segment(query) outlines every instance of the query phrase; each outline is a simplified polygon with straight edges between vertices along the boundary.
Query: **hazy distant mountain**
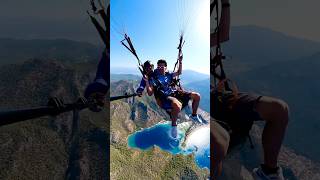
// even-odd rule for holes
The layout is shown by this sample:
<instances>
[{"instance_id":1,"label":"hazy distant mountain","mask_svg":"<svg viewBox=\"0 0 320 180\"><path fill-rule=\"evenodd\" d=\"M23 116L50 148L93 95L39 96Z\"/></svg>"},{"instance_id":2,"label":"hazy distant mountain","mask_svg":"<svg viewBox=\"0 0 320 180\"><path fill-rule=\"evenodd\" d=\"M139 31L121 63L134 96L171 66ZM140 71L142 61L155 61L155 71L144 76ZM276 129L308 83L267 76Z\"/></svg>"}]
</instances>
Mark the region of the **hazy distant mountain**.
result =
<instances>
[{"instance_id":1,"label":"hazy distant mountain","mask_svg":"<svg viewBox=\"0 0 320 180\"><path fill-rule=\"evenodd\" d=\"M201 73L191 70L185 69L187 70L183 70L182 75L179 77L181 78L181 82L186 85L187 84L193 82L204 80L209 78L209 75ZM141 74L139 70L135 67L130 68L118 67L111 67L111 71L110 69L111 74L113 74L110 79L114 78L112 76L116 76L118 74L129 74L136 75L141 77Z\"/></svg>"},{"instance_id":2,"label":"hazy distant mountain","mask_svg":"<svg viewBox=\"0 0 320 180\"><path fill-rule=\"evenodd\" d=\"M320 43L308 40L305 40L290 36L268 29L255 26L240 26L234 27L231 30L230 40L222 45L222 51L228 58L224 63L228 74L232 76L237 74L237 73L263 66L272 64L276 62L295 60L296 59L311 55L318 52L320 49Z\"/></svg>"},{"instance_id":3,"label":"hazy distant mountain","mask_svg":"<svg viewBox=\"0 0 320 180\"><path fill-rule=\"evenodd\" d=\"M181 82L182 80L183 84L187 84L193 82L204 80L209 78L210 76L206 74L201 73L191 70L183 70L181 77L180 75L181 79Z\"/></svg>"},{"instance_id":4,"label":"hazy distant mountain","mask_svg":"<svg viewBox=\"0 0 320 180\"><path fill-rule=\"evenodd\" d=\"M139 81L139 83L141 79L141 75L139 76L140 75L126 74L111 74L110 76L110 80L112 81L127 80Z\"/></svg>"},{"instance_id":5,"label":"hazy distant mountain","mask_svg":"<svg viewBox=\"0 0 320 180\"><path fill-rule=\"evenodd\" d=\"M103 43L100 38L86 11L91 9L90 5L90 1L66 1L60 0L52 1L48 1L44 5L41 0L33 0L26 2L13 0L11 1L1 1L0 12L0 22L1 26L0 31L0 38L45 39L49 39L64 38L72 40L86 41L95 44L101 44ZM105 3L110 0L100 1L105 4ZM100 18L96 19L100 21Z\"/></svg>"},{"instance_id":6,"label":"hazy distant mountain","mask_svg":"<svg viewBox=\"0 0 320 180\"><path fill-rule=\"evenodd\" d=\"M196 91L196 92L200 93L201 96L200 107L204 110L208 112L210 112L210 79L206 79L204 80L192 82L188 84L187 84L183 87L188 90Z\"/></svg>"},{"instance_id":7,"label":"hazy distant mountain","mask_svg":"<svg viewBox=\"0 0 320 180\"><path fill-rule=\"evenodd\" d=\"M12 64L22 62L29 59L33 58L44 59L53 59L67 61L71 62L73 61L77 62L94 61L98 61L103 48L84 42L80 42L63 39L49 40L37 39L33 40L11 39L0 39L0 65L7 64Z\"/></svg>"},{"instance_id":8,"label":"hazy distant mountain","mask_svg":"<svg viewBox=\"0 0 320 180\"><path fill-rule=\"evenodd\" d=\"M141 77L141 74L137 67L136 66L132 67L112 67L112 63L111 65L110 72L112 74L127 74L140 75Z\"/></svg>"}]
</instances>

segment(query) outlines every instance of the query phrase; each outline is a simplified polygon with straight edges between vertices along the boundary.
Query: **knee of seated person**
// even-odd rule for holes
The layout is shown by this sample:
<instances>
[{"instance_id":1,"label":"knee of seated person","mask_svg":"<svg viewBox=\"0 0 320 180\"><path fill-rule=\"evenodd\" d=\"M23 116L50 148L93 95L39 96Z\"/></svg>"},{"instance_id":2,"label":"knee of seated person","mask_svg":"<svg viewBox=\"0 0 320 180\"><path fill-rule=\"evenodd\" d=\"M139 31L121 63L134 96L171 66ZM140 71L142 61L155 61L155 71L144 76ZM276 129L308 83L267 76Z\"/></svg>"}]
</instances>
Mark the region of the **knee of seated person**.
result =
<instances>
[{"instance_id":1,"label":"knee of seated person","mask_svg":"<svg viewBox=\"0 0 320 180\"><path fill-rule=\"evenodd\" d=\"M193 99L196 100L200 100L201 98L200 94L196 92L192 92Z\"/></svg>"},{"instance_id":2,"label":"knee of seated person","mask_svg":"<svg viewBox=\"0 0 320 180\"><path fill-rule=\"evenodd\" d=\"M180 111L182 106L182 105L178 100L174 100L171 104L172 104L172 109L178 111Z\"/></svg>"},{"instance_id":3,"label":"knee of seated person","mask_svg":"<svg viewBox=\"0 0 320 180\"><path fill-rule=\"evenodd\" d=\"M213 146L216 152L217 159L221 159L225 157L227 153L229 145L230 139L230 137L227 131L218 124L214 122L211 122L210 131L211 131L210 136L212 143Z\"/></svg>"},{"instance_id":4,"label":"knee of seated person","mask_svg":"<svg viewBox=\"0 0 320 180\"><path fill-rule=\"evenodd\" d=\"M277 99L272 102L272 106L274 110L274 114L278 116L282 123L287 124L289 119L288 117L289 115L289 108L288 104L284 101L280 99Z\"/></svg>"},{"instance_id":5,"label":"knee of seated person","mask_svg":"<svg viewBox=\"0 0 320 180\"><path fill-rule=\"evenodd\" d=\"M222 159L226 157L228 151L229 143L229 136L228 138L219 140L220 141L214 141L212 142L213 144L214 151L215 155L213 156L217 156L217 159Z\"/></svg>"}]
</instances>

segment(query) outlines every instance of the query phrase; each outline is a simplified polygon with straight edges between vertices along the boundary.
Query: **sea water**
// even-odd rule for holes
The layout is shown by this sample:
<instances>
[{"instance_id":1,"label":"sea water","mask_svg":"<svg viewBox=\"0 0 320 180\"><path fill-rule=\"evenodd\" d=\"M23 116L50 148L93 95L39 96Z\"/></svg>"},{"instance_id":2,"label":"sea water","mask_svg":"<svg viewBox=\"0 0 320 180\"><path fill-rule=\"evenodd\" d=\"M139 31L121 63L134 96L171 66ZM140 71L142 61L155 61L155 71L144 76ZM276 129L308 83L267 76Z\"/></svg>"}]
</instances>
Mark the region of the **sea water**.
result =
<instances>
[{"instance_id":1,"label":"sea water","mask_svg":"<svg viewBox=\"0 0 320 180\"><path fill-rule=\"evenodd\" d=\"M206 168L210 169L210 130L209 126L198 127L189 134L185 141L186 130L185 126L178 126L178 135L176 139L171 137L171 124L168 122L164 123L159 123L149 128L144 129L136 132L128 137L128 146L132 148L137 148L143 150L148 150L154 146L158 146L162 150L169 152L173 154L182 154L187 155L194 152L195 157L195 161L197 165L201 168ZM185 142L183 147L182 144L183 142Z\"/></svg>"},{"instance_id":2,"label":"sea water","mask_svg":"<svg viewBox=\"0 0 320 180\"><path fill-rule=\"evenodd\" d=\"M188 136L185 142L186 146L185 145L184 151L186 151L185 155L186 154L191 151L191 152L195 154L195 158L197 165L201 168L206 168L210 169L210 127L208 126L204 126L196 129L191 132Z\"/></svg>"}]
</instances>

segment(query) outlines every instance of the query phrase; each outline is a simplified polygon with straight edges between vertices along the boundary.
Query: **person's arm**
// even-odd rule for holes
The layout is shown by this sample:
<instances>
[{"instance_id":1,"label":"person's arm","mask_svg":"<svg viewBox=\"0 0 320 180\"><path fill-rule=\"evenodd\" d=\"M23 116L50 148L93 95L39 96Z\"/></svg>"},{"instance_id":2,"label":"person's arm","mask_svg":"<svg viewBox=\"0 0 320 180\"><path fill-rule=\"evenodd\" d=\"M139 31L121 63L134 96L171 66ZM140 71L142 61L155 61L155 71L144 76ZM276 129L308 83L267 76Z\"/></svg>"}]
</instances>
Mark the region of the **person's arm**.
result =
<instances>
[{"instance_id":1,"label":"person's arm","mask_svg":"<svg viewBox=\"0 0 320 180\"><path fill-rule=\"evenodd\" d=\"M142 78L139 86L136 91L137 94L141 97L142 94L146 86L146 83L144 79Z\"/></svg>"},{"instance_id":2,"label":"person's arm","mask_svg":"<svg viewBox=\"0 0 320 180\"><path fill-rule=\"evenodd\" d=\"M178 76L182 74L182 63L183 55L181 54L178 60L178 64L179 63L177 72L173 72L173 77L174 77Z\"/></svg>"},{"instance_id":3,"label":"person's arm","mask_svg":"<svg viewBox=\"0 0 320 180\"><path fill-rule=\"evenodd\" d=\"M230 5L229 0L222 0L222 7L221 16L219 24L219 33L215 32L210 34L210 42L211 46L216 46L218 42L217 43L218 36L219 34L219 39L220 43L224 42L228 40L229 40L230 22Z\"/></svg>"},{"instance_id":4,"label":"person's arm","mask_svg":"<svg viewBox=\"0 0 320 180\"><path fill-rule=\"evenodd\" d=\"M108 92L110 83L110 67L108 62L109 60L109 53L105 50L101 58L97 69L96 76L93 82L87 85L87 86L84 93L84 97L88 100L89 104L89 109L95 112L97 112L101 111L101 110L104 105L106 100L106 96Z\"/></svg>"},{"instance_id":5,"label":"person's arm","mask_svg":"<svg viewBox=\"0 0 320 180\"><path fill-rule=\"evenodd\" d=\"M110 63L108 62L110 58L109 54L105 49L104 51L98 65L96 73L95 82L98 82L107 86L111 85L110 84Z\"/></svg>"},{"instance_id":6,"label":"person's arm","mask_svg":"<svg viewBox=\"0 0 320 180\"><path fill-rule=\"evenodd\" d=\"M144 77L144 78L146 85L146 89L149 96L152 96L154 92L152 84L151 86L147 77Z\"/></svg>"},{"instance_id":7,"label":"person's arm","mask_svg":"<svg viewBox=\"0 0 320 180\"><path fill-rule=\"evenodd\" d=\"M96 75L94 80L92 83L88 84L85 90L84 95L87 99L88 98L93 94L94 94L98 93L102 95L106 95L108 90L109 90L110 80L110 67L108 62L109 60L109 55L105 50L103 53L99 63L97 69Z\"/></svg>"}]
</instances>

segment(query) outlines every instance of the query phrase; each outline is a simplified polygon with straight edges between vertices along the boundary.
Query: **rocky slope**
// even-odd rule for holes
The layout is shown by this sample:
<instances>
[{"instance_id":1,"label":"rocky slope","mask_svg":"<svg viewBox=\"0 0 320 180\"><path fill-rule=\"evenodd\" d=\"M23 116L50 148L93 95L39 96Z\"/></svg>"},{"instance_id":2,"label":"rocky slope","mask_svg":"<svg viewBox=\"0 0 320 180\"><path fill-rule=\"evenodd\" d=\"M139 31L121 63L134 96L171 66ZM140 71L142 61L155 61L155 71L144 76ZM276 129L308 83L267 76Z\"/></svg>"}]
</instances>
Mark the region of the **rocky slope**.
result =
<instances>
[{"instance_id":1,"label":"rocky slope","mask_svg":"<svg viewBox=\"0 0 320 180\"><path fill-rule=\"evenodd\" d=\"M223 168L224 168L223 176L219 179L230 180L253 180L251 173L252 169L257 167L261 163L263 159L262 155L261 138L262 129L259 125L254 125L251 131L251 135L253 140L254 145L254 149L251 149L249 142L240 145L231 151L228 155L224 162ZM279 155L279 165L282 167L285 179L292 180L315 180L320 179L320 164L308 158L298 154L293 150L289 147L283 146Z\"/></svg>"},{"instance_id":2,"label":"rocky slope","mask_svg":"<svg viewBox=\"0 0 320 180\"><path fill-rule=\"evenodd\" d=\"M178 155L175 156L156 147L146 151L128 148L127 143L127 136L142 128L149 127L163 120L169 120L169 116L162 110L158 108L153 97L148 97L147 95L142 97L137 97L133 100L132 98L123 100L112 101L110 105L111 125L111 134L110 138L111 144L111 162L110 167L111 179L125 179L128 177L135 179L206 179L209 175L209 171L197 168L192 155L188 156ZM136 81L122 81L124 80L111 83L111 96L122 95L124 91L129 93L133 92L138 82ZM180 116L180 122L188 121L183 112Z\"/></svg>"},{"instance_id":3,"label":"rocky slope","mask_svg":"<svg viewBox=\"0 0 320 180\"><path fill-rule=\"evenodd\" d=\"M108 126L109 122L107 107L103 112L95 113L86 110L80 111L78 119L73 116L72 112L62 114L55 117L44 117L0 127L0 169L0 179L75 179L79 178L86 179L105 179L109 176L108 169ZM61 62L48 59L31 59L19 65L5 65L0 68L0 109L10 109L35 107L47 104L48 97L53 97L63 98L64 102L74 102L82 93L86 85L93 77L96 65L88 63L67 65Z\"/></svg>"}]
</instances>

